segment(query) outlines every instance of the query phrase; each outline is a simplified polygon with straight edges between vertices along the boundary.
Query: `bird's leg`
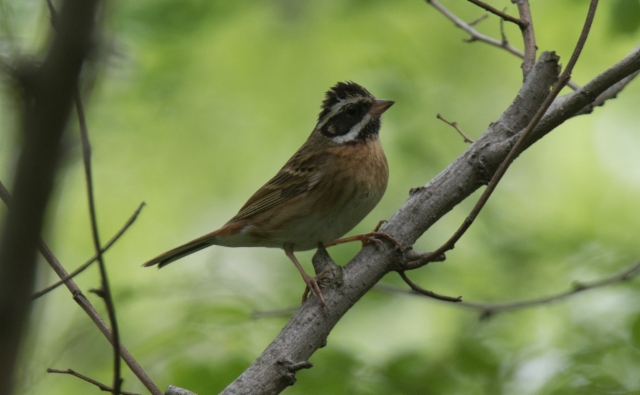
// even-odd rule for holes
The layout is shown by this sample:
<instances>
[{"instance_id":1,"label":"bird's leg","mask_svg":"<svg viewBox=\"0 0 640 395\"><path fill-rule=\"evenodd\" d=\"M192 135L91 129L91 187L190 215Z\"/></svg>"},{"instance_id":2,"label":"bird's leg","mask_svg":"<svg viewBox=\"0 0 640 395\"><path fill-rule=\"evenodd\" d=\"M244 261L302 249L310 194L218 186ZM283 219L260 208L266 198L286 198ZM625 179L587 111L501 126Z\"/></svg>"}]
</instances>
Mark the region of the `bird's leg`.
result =
<instances>
[{"instance_id":1,"label":"bird's leg","mask_svg":"<svg viewBox=\"0 0 640 395\"><path fill-rule=\"evenodd\" d=\"M324 271L314 277L309 276L304 270L297 259L293 253L293 245L289 244L285 244L283 247L285 253L289 259L293 262L297 269L300 273L303 279L306 284L306 288L302 299L303 303L307 298L309 291L313 293L320 302L323 307L328 310L327 306L320 290L317 280L321 278L325 273Z\"/></svg>"},{"instance_id":2,"label":"bird's leg","mask_svg":"<svg viewBox=\"0 0 640 395\"><path fill-rule=\"evenodd\" d=\"M379 232L380 227L387 221L381 220L372 232L356 235L336 240L333 241L324 245L326 247L336 246L335 245L357 241L361 242L363 247L371 242L377 243L375 244L380 245L383 243L378 238L384 238L388 240L395 245L396 249L403 250L402 245L393 237L383 232Z\"/></svg>"}]
</instances>

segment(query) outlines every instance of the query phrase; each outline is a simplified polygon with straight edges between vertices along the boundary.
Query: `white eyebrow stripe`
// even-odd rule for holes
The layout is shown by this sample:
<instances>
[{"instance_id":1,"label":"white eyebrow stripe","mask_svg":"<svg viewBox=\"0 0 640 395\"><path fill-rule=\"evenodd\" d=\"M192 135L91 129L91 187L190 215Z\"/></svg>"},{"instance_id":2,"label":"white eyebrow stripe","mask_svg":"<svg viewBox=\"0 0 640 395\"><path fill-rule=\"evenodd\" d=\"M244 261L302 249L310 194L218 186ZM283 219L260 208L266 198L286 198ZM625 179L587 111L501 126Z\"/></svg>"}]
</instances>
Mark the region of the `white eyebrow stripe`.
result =
<instances>
[{"instance_id":1,"label":"white eyebrow stripe","mask_svg":"<svg viewBox=\"0 0 640 395\"><path fill-rule=\"evenodd\" d=\"M337 103L333 105L330 112L325 117L323 121L316 126L316 129L322 129L328 120L338 113L346 104L355 104L364 100L362 99L364 98L356 96L357 97L349 97L345 99L340 99Z\"/></svg>"},{"instance_id":2,"label":"white eyebrow stripe","mask_svg":"<svg viewBox=\"0 0 640 395\"><path fill-rule=\"evenodd\" d=\"M353 126L349 131L349 132L343 135L332 138L333 141L339 144L341 144L355 140L359 134L360 130L371 120L371 114L366 113L362 120Z\"/></svg>"}]
</instances>

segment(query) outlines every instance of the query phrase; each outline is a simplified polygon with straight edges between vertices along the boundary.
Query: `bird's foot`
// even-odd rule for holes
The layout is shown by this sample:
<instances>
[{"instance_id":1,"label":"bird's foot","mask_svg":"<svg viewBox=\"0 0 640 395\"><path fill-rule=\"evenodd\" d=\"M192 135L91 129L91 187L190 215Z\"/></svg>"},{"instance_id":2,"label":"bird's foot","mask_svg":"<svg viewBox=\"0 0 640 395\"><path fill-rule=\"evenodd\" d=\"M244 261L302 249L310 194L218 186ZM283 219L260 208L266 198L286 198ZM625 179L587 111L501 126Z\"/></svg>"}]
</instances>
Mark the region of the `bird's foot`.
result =
<instances>
[{"instance_id":1,"label":"bird's foot","mask_svg":"<svg viewBox=\"0 0 640 395\"><path fill-rule=\"evenodd\" d=\"M321 304L327 311L329 310L323 297L320 288L318 281L322 282L322 278L332 270L328 269L325 269L314 277L312 277L304 273L303 278L306 284L306 287L302 297L302 302L306 301L311 292L319 300Z\"/></svg>"}]
</instances>

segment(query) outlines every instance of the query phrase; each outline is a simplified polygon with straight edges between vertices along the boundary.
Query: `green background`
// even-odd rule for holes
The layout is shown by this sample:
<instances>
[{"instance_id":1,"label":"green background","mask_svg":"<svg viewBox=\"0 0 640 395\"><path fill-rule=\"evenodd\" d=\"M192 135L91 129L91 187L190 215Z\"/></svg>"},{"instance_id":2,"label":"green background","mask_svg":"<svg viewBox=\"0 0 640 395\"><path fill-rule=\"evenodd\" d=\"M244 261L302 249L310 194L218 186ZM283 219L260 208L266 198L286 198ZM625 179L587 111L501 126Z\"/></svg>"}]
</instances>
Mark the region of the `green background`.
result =
<instances>
[{"instance_id":1,"label":"green background","mask_svg":"<svg viewBox=\"0 0 640 395\"><path fill-rule=\"evenodd\" d=\"M380 98L396 100L396 105L385 114L381 137L391 170L388 192L375 210L352 233L365 232L392 215L405 202L410 188L425 184L467 148L453 129L435 118L437 113L457 123L474 139L510 104L522 81L519 58L481 43L463 43L467 35L423 1L306 1L140 0L111 2L103 9L105 30L93 66L84 71L93 88L85 94L93 153L94 179L102 241L110 239L143 200L148 204L137 222L106 256L123 342L161 388L173 383L202 395L219 393L261 353L287 321L287 317L253 319L251 313L297 306L304 287L296 270L280 250L213 247L160 270L139 268L146 259L223 225L255 190L277 172L313 129L324 92L339 80L355 80ZM311 357L314 368L297 373L298 382L284 394L640 394L640 282L635 280L586 293L563 302L502 314L480 321L476 312L422 298L371 291L338 323L326 346ZM477 220L446 261L410 273L411 278L432 291L473 301L502 302L531 298L569 289L572 282L598 279L623 269L640 258L640 84L636 80L619 97L594 113L567 122L518 158ZM34 303L31 328L24 349L19 376L19 394L98 394L100 390L72 377L46 374L46 368L71 369L110 384L112 363L110 346L62 287ZM49 209L48 229L44 238L69 271L93 255L76 119L65 138L66 155ZM640 42L638 0L603 1L572 80L582 85L627 54ZM556 50L565 65L580 32L588 4L585 0L531 1L539 50ZM43 1L3 0L2 5L2 54L12 56L40 54L49 28L48 11ZM1 96L0 175L9 186L16 159L18 116L10 81L5 77ZM446 216L414 245L416 250L436 249L460 225L479 195L475 194ZM484 12L465 1L441 0L462 19L472 21ZM344 265L358 251L358 243L329 250L336 262ZM76 279L83 291L100 286L96 267ZM499 21L492 15L477 28L499 39ZM125 390L145 392L143 387L125 367ZM38 288L56 280L44 261L39 272ZM512 45L523 47L518 28L507 23L506 32ZM518 14L508 0L491 1L492 6ZM389 274L383 283L406 289L396 274ZM297 254L309 272L313 251ZM105 312L100 298L86 293L100 311Z\"/></svg>"}]
</instances>

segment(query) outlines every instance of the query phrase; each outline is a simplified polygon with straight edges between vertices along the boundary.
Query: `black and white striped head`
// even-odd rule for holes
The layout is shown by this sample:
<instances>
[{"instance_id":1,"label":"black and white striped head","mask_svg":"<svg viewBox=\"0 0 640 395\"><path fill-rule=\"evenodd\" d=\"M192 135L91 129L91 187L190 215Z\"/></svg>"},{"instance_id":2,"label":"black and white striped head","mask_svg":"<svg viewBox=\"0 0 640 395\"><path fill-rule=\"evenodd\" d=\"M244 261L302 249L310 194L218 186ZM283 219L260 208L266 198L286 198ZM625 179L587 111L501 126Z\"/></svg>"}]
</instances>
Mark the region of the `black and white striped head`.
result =
<instances>
[{"instance_id":1,"label":"black and white striped head","mask_svg":"<svg viewBox=\"0 0 640 395\"><path fill-rule=\"evenodd\" d=\"M394 102L389 100L378 100L363 87L353 82L339 82L326 93L326 97L322 104L316 129L325 137L339 144L354 144L377 138L381 124L380 117Z\"/></svg>"}]
</instances>

